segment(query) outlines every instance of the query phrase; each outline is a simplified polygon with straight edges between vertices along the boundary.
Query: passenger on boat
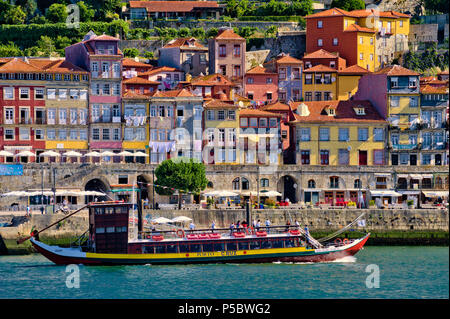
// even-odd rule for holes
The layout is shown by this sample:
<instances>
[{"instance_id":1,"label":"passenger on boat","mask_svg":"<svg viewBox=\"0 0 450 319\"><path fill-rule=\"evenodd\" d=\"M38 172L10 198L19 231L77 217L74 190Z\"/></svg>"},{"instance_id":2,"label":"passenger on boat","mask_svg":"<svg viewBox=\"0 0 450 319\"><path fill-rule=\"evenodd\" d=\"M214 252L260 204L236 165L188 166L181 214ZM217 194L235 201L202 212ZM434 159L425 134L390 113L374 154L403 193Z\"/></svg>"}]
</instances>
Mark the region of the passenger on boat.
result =
<instances>
[{"instance_id":1,"label":"passenger on boat","mask_svg":"<svg viewBox=\"0 0 450 319\"><path fill-rule=\"evenodd\" d=\"M248 225L246 221L244 219L244 222L243 220L241 224L244 229L248 227Z\"/></svg>"},{"instance_id":2,"label":"passenger on boat","mask_svg":"<svg viewBox=\"0 0 450 319\"><path fill-rule=\"evenodd\" d=\"M236 224L236 228L237 232L239 232L241 224L240 225L240 220L238 220L238 222Z\"/></svg>"},{"instance_id":3,"label":"passenger on boat","mask_svg":"<svg viewBox=\"0 0 450 319\"><path fill-rule=\"evenodd\" d=\"M289 231L290 226L289 228L290 224L291 225L289 220L287 220L286 225L286 229L285 230L286 232Z\"/></svg>"},{"instance_id":4,"label":"passenger on boat","mask_svg":"<svg viewBox=\"0 0 450 319\"><path fill-rule=\"evenodd\" d=\"M212 233L214 232L215 226L215 221L213 220L211 225Z\"/></svg>"},{"instance_id":5,"label":"passenger on boat","mask_svg":"<svg viewBox=\"0 0 450 319\"><path fill-rule=\"evenodd\" d=\"M300 230L300 225L298 221L299 220L295 220L295 224L298 230L299 228Z\"/></svg>"},{"instance_id":6,"label":"passenger on boat","mask_svg":"<svg viewBox=\"0 0 450 319\"><path fill-rule=\"evenodd\" d=\"M193 231L195 228L195 224L191 221L190 225L189 226L190 231L191 229L191 233L193 233Z\"/></svg>"},{"instance_id":7,"label":"passenger on boat","mask_svg":"<svg viewBox=\"0 0 450 319\"><path fill-rule=\"evenodd\" d=\"M230 236L231 236L235 227L235 224L232 222L230 225Z\"/></svg>"},{"instance_id":8,"label":"passenger on boat","mask_svg":"<svg viewBox=\"0 0 450 319\"><path fill-rule=\"evenodd\" d=\"M269 228L271 224L269 219L267 218L265 222L265 224L267 228L267 233L269 233L270 232L270 228Z\"/></svg>"},{"instance_id":9,"label":"passenger on boat","mask_svg":"<svg viewBox=\"0 0 450 319\"><path fill-rule=\"evenodd\" d=\"M258 232L261 226L261 223L259 219L258 220L255 227Z\"/></svg>"}]
</instances>

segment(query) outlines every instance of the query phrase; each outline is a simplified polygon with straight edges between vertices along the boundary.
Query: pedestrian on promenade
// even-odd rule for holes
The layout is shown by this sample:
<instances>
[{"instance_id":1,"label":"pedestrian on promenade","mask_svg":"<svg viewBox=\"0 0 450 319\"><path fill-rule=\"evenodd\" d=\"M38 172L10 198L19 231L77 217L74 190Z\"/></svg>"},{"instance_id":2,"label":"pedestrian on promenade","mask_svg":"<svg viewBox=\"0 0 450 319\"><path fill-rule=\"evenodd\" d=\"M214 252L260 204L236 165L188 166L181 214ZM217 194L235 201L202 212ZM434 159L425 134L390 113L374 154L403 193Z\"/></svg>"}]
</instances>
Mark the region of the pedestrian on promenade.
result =
<instances>
[{"instance_id":1,"label":"pedestrian on promenade","mask_svg":"<svg viewBox=\"0 0 450 319\"><path fill-rule=\"evenodd\" d=\"M258 218L258 220L255 227L256 231L260 231L259 230L261 226L260 220Z\"/></svg>"},{"instance_id":2,"label":"pedestrian on promenade","mask_svg":"<svg viewBox=\"0 0 450 319\"><path fill-rule=\"evenodd\" d=\"M27 205L26 210L26 217L30 217L31 215L31 210L29 205Z\"/></svg>"}]
</instances>

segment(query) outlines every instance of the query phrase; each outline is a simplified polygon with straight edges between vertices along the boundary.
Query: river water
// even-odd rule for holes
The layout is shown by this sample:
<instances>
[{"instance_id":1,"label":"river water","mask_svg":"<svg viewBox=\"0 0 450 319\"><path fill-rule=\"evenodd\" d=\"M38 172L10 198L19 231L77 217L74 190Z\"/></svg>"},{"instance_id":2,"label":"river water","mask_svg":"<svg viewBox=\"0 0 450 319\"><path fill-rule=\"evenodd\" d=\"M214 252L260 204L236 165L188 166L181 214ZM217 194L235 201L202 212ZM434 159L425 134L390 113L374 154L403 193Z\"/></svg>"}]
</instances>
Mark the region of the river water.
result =
<instances>
[{"instance_id":1,"label":"river water","mask_svg":"<svg viewBox=\"0 0 450 319\"><path fill-rule=\"evenodd\" d=\"M0 256L0 298L79 299L126 299L130 298L149 299L280 299L362 298L400 299L443 299L449 297L449 247L372 247L368 246L354 257L347 257L337 262L327 263L303 263L231 264L152 266L79 266L75 271L64 266L57 266L38 254L22 256ZM79 281L73 279L77 270L79 274Z\"/></svg>"}]
</instances>

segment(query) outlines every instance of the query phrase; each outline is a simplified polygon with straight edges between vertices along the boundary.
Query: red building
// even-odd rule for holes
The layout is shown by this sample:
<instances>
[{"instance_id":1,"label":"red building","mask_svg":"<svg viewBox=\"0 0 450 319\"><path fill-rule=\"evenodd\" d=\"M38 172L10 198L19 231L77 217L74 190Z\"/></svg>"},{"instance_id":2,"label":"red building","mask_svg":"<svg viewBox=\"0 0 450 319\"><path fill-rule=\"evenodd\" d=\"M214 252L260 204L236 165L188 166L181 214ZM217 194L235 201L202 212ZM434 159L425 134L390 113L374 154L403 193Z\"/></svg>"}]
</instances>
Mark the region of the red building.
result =
<instances>
[{"instance_id":1,"label":"red building","mask_svg":"<svg viewBox=\"0 0 450 319\"><path fill-rule=\"evenodd\" d=\"M37 113L45 108L45 86L42 81L42 76L45 76L44 71L18 58L12 59L2 59L0 62L0 150L5 150L15 154L25 150L34 151L37 149L45 149L45 140L43 131L35 128L35 124L43 124L36 122ZM17 160L24 162L35 161L35 157L20 157ZM11 162L16 161L15 158L6 157L6 161ZM4 157L0 157L0 162L4 161Z\"/></svg>"},{"instance_id":2,"label":"red building","mask_svg":"<svg viewBox=\"0 0 450 319\"><path fill-rule=\"evenodd\" d=\"M304 70L305 70L317 65L323 65L339 71L346 69L346 60L340 57L339 56L339 52L335 53L331 53L322 49L318 50L313 52L305 55L302 59L304 66Z\"/></svg>"},{"instance_id":3,"label":"red building","mask_svg":"<svg viewBox=\"0 0 450 319\"><path fill-rule=\"evenodd\" d=\"M270 103L278 100L278 74L267 69L261 66L257 66L247 71L244 77L244 88L245 96L252 100L257 104Z\"/></svg>"}]
</instances>

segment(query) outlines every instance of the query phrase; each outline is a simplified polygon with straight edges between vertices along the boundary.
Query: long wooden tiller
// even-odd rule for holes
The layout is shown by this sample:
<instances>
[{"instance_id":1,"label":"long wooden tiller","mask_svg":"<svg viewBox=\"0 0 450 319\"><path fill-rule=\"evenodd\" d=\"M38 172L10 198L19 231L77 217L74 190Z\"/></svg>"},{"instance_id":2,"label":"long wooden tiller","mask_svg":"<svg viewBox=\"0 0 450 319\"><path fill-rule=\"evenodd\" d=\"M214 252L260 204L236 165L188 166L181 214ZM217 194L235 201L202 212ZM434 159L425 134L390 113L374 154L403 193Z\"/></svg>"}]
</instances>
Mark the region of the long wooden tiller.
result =
<instances>
[{"instance_id":1,"label":"long wooden tiller","mask_svg":"<svg viewBox=\"0 0 450 319\"><path fill-rule=\"evenodd\" d=\"M39 231L33 231L30 236L16 240L17 244L20 244L42 232L48 229L62 221L70 217L89 206L89 205L90 204L86 205L72 213L71 213L63 218L55 222L50 225Z\"/></svg>"}]
</instances>

